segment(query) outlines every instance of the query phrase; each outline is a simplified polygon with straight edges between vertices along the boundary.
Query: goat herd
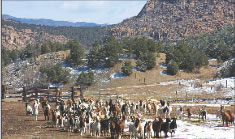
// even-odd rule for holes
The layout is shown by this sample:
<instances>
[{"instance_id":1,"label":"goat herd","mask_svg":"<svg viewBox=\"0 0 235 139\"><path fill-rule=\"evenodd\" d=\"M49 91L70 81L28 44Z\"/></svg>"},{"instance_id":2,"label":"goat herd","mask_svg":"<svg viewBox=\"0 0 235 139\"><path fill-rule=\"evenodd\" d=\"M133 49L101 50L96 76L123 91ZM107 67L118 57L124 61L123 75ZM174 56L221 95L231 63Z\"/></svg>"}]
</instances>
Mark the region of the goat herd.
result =
<instances>
[{"instance_id":1,"label":"goat herd","mask_svg":"<svg viewBox=\"0 0 235 139\"><path fill-rule=\"evenodd\" d=\"M78 99L73 102L72 100L65 101L61 99L57 100L54 109L51 106L45 97L41 103L45 118L45 120L51 120L54 127L60 128L66 131L70 132L79 133L82 137L85 134L90 133L91 136L99 137L100 136L110 136L114 139L124 137L124 132L129 132L130 138L152 138L150 137L159 138L161 135L162 130L166 138L170 132L172 137L175 132L177 127L176 119L181 119L183 115L183 108L179 106L176 110L176 117L172 118L170 116L172 109L170 103L163 100L157 101L150 100L142 101L130 101L119 98L115 100L111 100L107 101L99 100L95 101L91 99L84 99L82 100ZM225 121L227 126L230 122L233 123L234 117L231 111L225 111L223 106L217 111L217 116L223 119L223 125ZM36 120L39 113L39 107L40 103L39 99L34 101L32 108L27 102L26 105L26 115L30 114L34 115ZM200 109L199 120L201 115L203 120L206 119L206 114L205 105ZM187 109L187 115L190 120L191 117L191 113L190 109ZM144 115L146 117L151 117L150 119L140 118ZM145 123L142 127L141 123Z\"/></svg>"}]
</instances>

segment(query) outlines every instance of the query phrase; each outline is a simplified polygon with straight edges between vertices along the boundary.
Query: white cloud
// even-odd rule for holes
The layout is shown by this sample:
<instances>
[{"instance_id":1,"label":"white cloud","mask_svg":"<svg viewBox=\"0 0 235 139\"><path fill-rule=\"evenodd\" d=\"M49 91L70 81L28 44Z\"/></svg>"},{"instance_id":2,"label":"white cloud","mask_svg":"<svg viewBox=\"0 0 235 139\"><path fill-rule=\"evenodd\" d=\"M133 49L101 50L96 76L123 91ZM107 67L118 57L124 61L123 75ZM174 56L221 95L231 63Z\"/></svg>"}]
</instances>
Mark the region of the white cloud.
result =
<instances>
[{"instance_id":1,"label":"white cloud","mask_svg":"<svg viewBox=\"0 0 235 139\"><path fill-rule=\"evenodd\" d=\"M18 17L33 18L47 18L55 20L60 20L76 22L85 22L106 23L112 24L114 23L118 23L127 18L137 15L144 5L146 1L64 1L48 2L46 1L28 2L23 2L16 3L4 2L3 5L3 13Z\"/></svg>"}]
</instances>

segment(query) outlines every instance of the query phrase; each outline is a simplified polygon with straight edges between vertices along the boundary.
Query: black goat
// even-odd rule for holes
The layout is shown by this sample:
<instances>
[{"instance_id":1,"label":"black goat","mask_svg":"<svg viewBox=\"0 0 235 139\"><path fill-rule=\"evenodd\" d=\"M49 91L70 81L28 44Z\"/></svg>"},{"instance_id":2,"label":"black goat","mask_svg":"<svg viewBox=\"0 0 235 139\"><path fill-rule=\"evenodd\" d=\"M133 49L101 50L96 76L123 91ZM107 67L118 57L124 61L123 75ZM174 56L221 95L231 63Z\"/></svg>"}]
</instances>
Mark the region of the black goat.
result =
<instances>
[{"instance_id":1,"label":"black goat","mask_svg":"<svg viewBox=\"0 0 235 139\"><path fill-rule=\"evenodd\" d=\"M172 118L172 122L170 124L170 130L171 136L172 138L172 133L174 133L174 135L177 128L176 118Z\"/></svg>"},{"instance_id":2,"label":"black goat","mask_svg":"<svg viewBox=\"0 0 235 139\"><path fill-rule=\"evenodd\" d=\"M170 124L171 120L168 118L166 118L166 122L163 122L161 128L160 132L161 131L163 131L165 135L165 137L168 137L167 133L170 132Z\"/></svg>"}]
</instances>

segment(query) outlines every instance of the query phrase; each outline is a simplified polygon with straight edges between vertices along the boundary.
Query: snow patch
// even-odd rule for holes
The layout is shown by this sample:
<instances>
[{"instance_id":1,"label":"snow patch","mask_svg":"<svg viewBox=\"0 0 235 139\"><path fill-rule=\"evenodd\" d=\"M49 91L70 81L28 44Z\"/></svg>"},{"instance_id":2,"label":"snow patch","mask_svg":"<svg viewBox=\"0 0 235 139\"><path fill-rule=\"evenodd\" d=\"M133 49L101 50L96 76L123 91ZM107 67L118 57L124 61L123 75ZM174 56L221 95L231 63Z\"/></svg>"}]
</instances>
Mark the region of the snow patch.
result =
<instances>
[{"instance_id":1,"label":"snow patch","mask_svg":"<svg viewBox=\"0 0 235 139\"><path fill-rule=\"evenodd\" d=\"M167 70L164 70L159 73L163 75L169 76L169 74L167 74Z\"/></svg>"},{"instance_id":2,"label":"snow patch","mask_svg":"<svg viewBox=\"0 0 235 139\"><path fill-rule=\"evenodd\" d=\"M87 65L84 65L78 68L74 68L70 66L64 62L62 62L62 67L66 69L70 70L70 74L74 75L78 75L82 73L83 72L88 72L88 68L89 69ZM95 73L94 74L106 72L108 72L108 68L92 68L91 71Z\"/></svg>"},{"instance_id":3,"label":"snow patch","mask_svg":"<svg viewBox=\"0 0 235 139\"><path fill-rule=\"evenodd\" d=\"M126 76L121 72L117 72L115 73L114 73L110 76L112 79L123 78Z\"/></svg>"},{"instance_id":4,"label":"snow patch","mask_svg":"<svg viewBox=\"0 0 235 139\"><path fill-rule=\"evenodd\" d=\"M218 68L217 65L208 65L209 67Z\"/></svg>"},{"instance_id":5,"label":"snow patch","mask_svg":"<svg viewBox=\"0 0 235 139\"><path fill-rule=\"evenodd\" d=\"M199 123L195 119L191 121L196 121L193 123L191 123L187 121L177 120L177 128L175 134L173 134L173 137L168 137L171 138L214 138L224 138L229 139L234 138L234 125L227 127L223 127L221 121L218 121L218 119L216 119L216 115L208 115L207 120L202 124L198 125ZM133 124L129 119L128 121L127 119L126 124L124 131L127 132L129 132L129 125L133 125ZM147 121L149 121L153 122L153 119L147 119L141 118L141 124L143 128ZM165 133L161 133L162 138L164 134ZM152 135L154 135L153 131L152 130ZM142 117L141 114L140 117ZM167 134L170 135L170 133ZM225 133L226 131L226 135Z\"/></svg>"},{"instance_id":6,"label":"snow patch","mask_svg":"<svg viewBox=\"0 0 235 139\"><path fill-rule=\"evenodd\" d=\"M229 88L233 87L231 88L234 88L235 81L235 77L231 77L229 78L223 78L218 80L210 81L207 83L205 84L208 85L215 85L216 86L221 85L225 87L226 87L226 80L227 82L227 87Z\"/></svg>"},{"instance_id":7,"label":"snow patch","mask_svg":"<svg viewBox=\"0 0 235 139\"><path fill-rule=\"evenodd\" d=\"M167 64L164 63L160 63L160 67L167 69L165 68L167 68Z\"/></svg>"},{"instance_id":8,"label":"snow patch","mask_svg":"<svg viewBox=\"0 0 235 139\"><path fill-rule=\"evenodd\" d=\"M176 84L187 85L191 85L193 83L198 82L201 80L199 79L193 79L187 80L181 79L183 80L177 80L164 82L160 82L160 85L167 85Z\"/></svg>"},{"instance_id":9,"label":"snow patch","mask_svg":"<svg viewBox=\"0 0 235 139\"><path fill-rule=\"evenodd\" d=\"M218 59L211 58L209 59L207 60L209 61L216 61Z\"/></svg>"},{"instance_id":10,"label":"snow patch","mask_svg":"<svg viewBox=\"0 0 235 139\"><path fill-rule=\"evenodd\" d=\"M209 93L216 93L217 91L216 87L219 86L221 86L221 90L219 91L226 93L225 96L234 96L234 90L233 90L235 82L235 77L231 77L229 78L225 78L217 80L213 80L202 84L202 87L195 87L191 85L193 84L188 84L188 83L186 84L183 82L180 83L185 86L181 88L181 91L184 91L190 93L200 93L204 92ZM226 80L227 82L227 89L226 86ZM209 86L213 86L212 88ZM191 83L193 83L192 81Z\"/></svg>"},{"instance_id":11,"label":"snow patch","mask_svg":"<svg viewBox=\"0 0 235 139\"><path fill-rule=\"evenodd\" d=\"M65 85L62 83L59 83L55 84L50 84L49 87L63 87Z\"/></svg>"}]
</instances>

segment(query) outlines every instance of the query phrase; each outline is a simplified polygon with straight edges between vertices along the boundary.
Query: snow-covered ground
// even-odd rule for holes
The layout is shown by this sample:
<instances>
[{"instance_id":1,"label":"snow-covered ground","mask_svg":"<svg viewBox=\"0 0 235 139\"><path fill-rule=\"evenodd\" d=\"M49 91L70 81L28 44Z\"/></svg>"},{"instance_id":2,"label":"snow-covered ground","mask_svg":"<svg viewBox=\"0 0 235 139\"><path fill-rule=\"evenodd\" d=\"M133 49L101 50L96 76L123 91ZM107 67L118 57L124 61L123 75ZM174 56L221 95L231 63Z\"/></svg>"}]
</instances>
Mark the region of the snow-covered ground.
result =
<instances>
[{"instance_id":1,"label":"snow-covered ground","mask_svg":"<svg viewBox=\"0 0 235 139\"><path fill-rule=\"evenodd\" d=\"M133 65L132 70L138 71L136 66L134 66Z\"/></svg>"},{"instance_id":2,"label":"snow-covered ground","mask_svg":"<svg viewBox=\"0 0 235 139\"><path fill-rule=\"evenodd\" d=\"M191 85L193 83L198 82L201 80L199 79L193 79L187 80L181 79L183 80L177 80L164 82L160 82L160 85L167 85L176 84L187 85Z\"/></svg>"},{"instance_id":3,"label":"snow-covered ground","mask_svg":"<svg viewBox=\"0 0 235 139\"><path fill-rule=\"evenodd\" d=\"M49 87L63 87L65 85L62 83L59 83L55 84L50 84Z\"/></svg>"},{"instance_id":4,"label":"snow-covered ground","mask_svg":"<svg viewBox=\"0 0 235 139\"><path fill-rule=\"evenodd\" d=\"M130 59L135 60L135 58L133 57L122 56L118 59L122 61L125 60L132 60Z\"/></svg>"},{"instance_id":5,"label":"snow-covered ground","mask_svg":"<svg viewBox=\"0 0 235 139\"><path fill-rule=\"evenodd\" d=\"M117 72L110 75L112 76L109 76L113 79L122 78L126 76L121 72Z\"/></svg>"},{"instance_id":6,"label":"snow-covered ground","mask_svg":"<svg viewBox=\"0 0 235 139\"><path fill-rule=\"evenodd\" d=\"M85 65L78 68L74 68L70 66L64 62L62 62L62 67L66 69L70 70L70 74L74 75L78 75L83 72L88 72L88 68L89 70L88 66ZM92 68L91 71L95 73L94 74L106 72L108 72L108 69L106 68Z\"/></svg>"},{"instance_id":7,"label":"snow-covered ground","mask_svg":"<svg viewBox=\"0 0 235 139\"><path fill-rule=\"evenodd\" d=\"M173 104L170 105L174 106L188 106L192 107L197 106L201 106L214 107L221 107L221 104L192 104L180 103L177 103ZM222 105L226 107L227 106L232 106L230 105Z\"/></svg>"},{"instance_id":8,"label":"snow-covered ground","mask_svg":"<svg viewBox=\"0 0 235 139\"><path fill-rule=\"evenodd\" d=\"M221 88L220 92L224 92L225 94L225 96L234 96L235 94L234 90L235 82L235 77L229 77L231 78L226 78L215 80L210 81L203 83L202 82L202 87L195 87L194 84L201 81L199 80L201 79L193 79L187 80L181 79L183 80L177 80L164 82L160 82L160 85L175 85L177 84L182 85L181 89L178 91L181 91L191 93L200 93L204 92L209 93L216 93L218 91L217 88L219 86L221 86ZM227 89L226 86L226 80L227 82ZM214 87L211 87L212 86Z\"/></svg>"},{"instance_id":9,"label":"snow-covered ground","mask_svg":"<svg viewBox=\"0 0 235 139\"><path fill-rule=\"evenodd\" d=\"M188 138L186 139L197 138L208 138L219 139L223 138L228 139L233 139L234 137L234 130L235 126L234 125L230 125L229 127L222 126L222 122L218 119L217 120L215 115L208 114L210 115L207 115L207 119L206 121L199 124L198 119L193 119L192 117L192 122L181 120L177 120L177 126L176 133L172 135L174 136L172 137L170 137L170 133L168 133L169 138ZM127 121L124 132L129 132L129 125L132 124L130 121ZM147 121L153 121L153 119L142 119L141 122L142 127L144 127L144 126ZM164 137L164 133L162 132L161 131L161 136ZM152 134L153 136L153 132L152 130Z\"/></svg>"},{"instance_id":10,"label":"snow-covered ground","mask_svg":"<svg viewBox=\"0 0 235 139\"><path fill-rule=\"evenodd\" d=\"M165 69L167 68L167 64L163 63L158 64L161 65L159 66Z\"/></svg>"},{"instance_id":11,"label":"snow-covered ground","mask_svg":"<svg viewBox=\"0 0 235 139\"><path fill-rule=\"evenodd\" d=\"M218 59L211 58L209 59L207 60L209 61L216 61Z\"/></svg>"},{"instance_id":12,"label":"snow-covered ground","mask_svg":"<svg viewBox=\"0 0 235 139\"><path fill-rule=\"evenodd\" d=\"M159 73L163 75L170 76L167 74L167 70L164 70Z\"/></svg>"},{"instance_id":13,"label":"snow-covered ground","mask_svg":"<svg viewBox=\"0 0 235 139\"><path fill-rule=\"evenodd\" d=\"M231 88L234 88L235 81L235 77L231 77L229 78L224 78L212 81L210 81L207 83L204 84L207 85L215 85L216 86L221 85L225 87L226 87L226 80L227 82L227 87L229 88L233 87Z\"/></svg>"},{"instance_id":14,"label":"snow-covered ground","mask_svg":"<svg viewBox=\"0 0 235 139\"><path fill-rule=\"evenodd\" d=\"M225 94L225 96L233 96L235 95L234 91L235 77L231 77L229 78L225 78L217 80L210 81L202 84L202 87L195 87L187 83L183 82L180 83L185 86L179 91L183 91L191 93L200 93L204 92L209 93L216 93L217 91L216 87L221 86L221 88L220 92L224 92ZM227 82L227 89L226 86L226 80ZM213 86L212 88L209 86Z\"/></svg>"}]
</instances>

